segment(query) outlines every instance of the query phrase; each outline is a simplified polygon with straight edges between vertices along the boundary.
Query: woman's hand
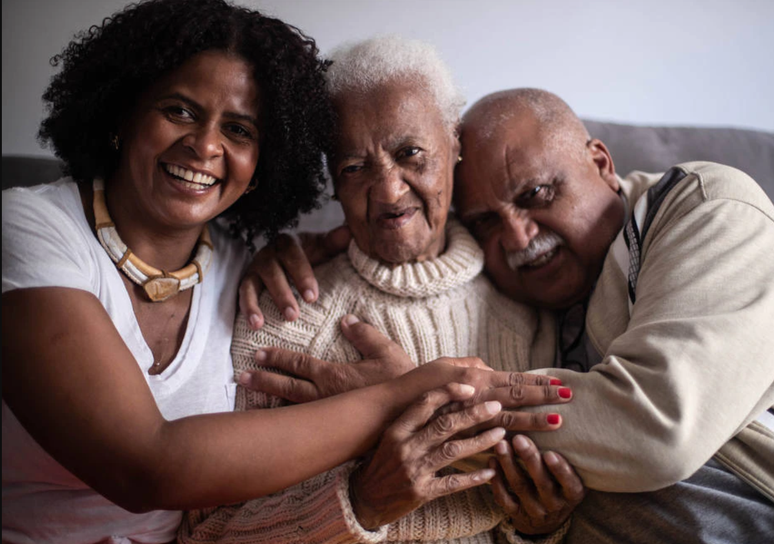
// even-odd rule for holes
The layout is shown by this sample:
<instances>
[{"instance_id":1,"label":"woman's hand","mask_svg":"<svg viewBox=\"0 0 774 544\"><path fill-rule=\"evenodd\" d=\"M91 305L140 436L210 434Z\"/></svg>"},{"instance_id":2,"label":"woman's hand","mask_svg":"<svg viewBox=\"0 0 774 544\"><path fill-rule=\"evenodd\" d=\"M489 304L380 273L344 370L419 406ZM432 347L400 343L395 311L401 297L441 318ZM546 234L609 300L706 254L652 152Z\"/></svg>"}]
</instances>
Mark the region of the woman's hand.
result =
<instances>
[{"instance_id":1,"label":"woman's hand","mask_svg":"<svg viewBox=\"0 0 774 544\"><path fill-rule=\"evenodd\" d=\"M427 502L439 497L483 484L495 476L495 470L486 468L473 472L439 476L437 472L455 461L490 448L503 439L506 430L496 427L469 439L457 440L451 438L459 431L491 419L501 411L501 404L495 401L480 403L460 411L436 416L438 409L459 397L459 390L466 390L469 397L474 394L471 385L450 384L429 392L407 409L385 432L375 453L350 479L350 492L353 509L361 525L367 529L373 529L402 517Z\"/></svg>"},{"instance_id":2,"label":"woman's hand","mask_svg":"<svg viewBox=\"0 0 774 544\"><path fill-rule=\"evenodd\" d=\"M268 244L256 254L246 272L239 289L239 305L251 328L256 331L264 325L264 318L258 303L260 295L264 288L268 289L272 299L288 321L294 321L299 315L298 304L292 292L288 276L306 302L314 302L318 296L318 285L311 267L326 262L346 249L351 238L351 233L345 225L326 233L300 233L297 239L287 234L280 234L273 244Z\"/></svg>"},{"instance_id":3,"label":"woman's hand","mask_svg":"<svg viewBox=\"0 0 774 544\"><path fill-rule=\"evenodd\" d=\"M545 452L542 456L533 442L523 435L518 435L512 439L512 446L506 441L500 441L495 447L496 457L490 458L489 467L498 471L492 482L492 488L495 500L509 516L514 527L519 532L532 535L552 532L560 528L584 497L585 489L582 482L568 462L560 455L554 452Z\"/></svg>"}]
</instances>

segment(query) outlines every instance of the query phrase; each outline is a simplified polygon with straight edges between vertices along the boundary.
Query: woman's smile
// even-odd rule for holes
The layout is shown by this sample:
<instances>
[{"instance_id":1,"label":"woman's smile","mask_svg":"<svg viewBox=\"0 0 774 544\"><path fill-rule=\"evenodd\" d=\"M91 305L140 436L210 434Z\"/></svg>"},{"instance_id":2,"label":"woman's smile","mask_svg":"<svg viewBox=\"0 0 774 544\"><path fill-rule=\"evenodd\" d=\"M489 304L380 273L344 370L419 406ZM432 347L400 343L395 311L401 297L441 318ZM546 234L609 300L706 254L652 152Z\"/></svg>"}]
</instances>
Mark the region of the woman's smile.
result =
<instances>
[{"instance_id":1,"label":"woman's smile","mask_svg":"<svg viewBox=\"0 0 774 544\"><path fill-rule=\"evenodd\" d=\"M178 165L162 163L164 170L187 187L192 188L204 188L212 186L219 181L215 176L202 172L189 169Z\"/></svg>"}]
</instances>

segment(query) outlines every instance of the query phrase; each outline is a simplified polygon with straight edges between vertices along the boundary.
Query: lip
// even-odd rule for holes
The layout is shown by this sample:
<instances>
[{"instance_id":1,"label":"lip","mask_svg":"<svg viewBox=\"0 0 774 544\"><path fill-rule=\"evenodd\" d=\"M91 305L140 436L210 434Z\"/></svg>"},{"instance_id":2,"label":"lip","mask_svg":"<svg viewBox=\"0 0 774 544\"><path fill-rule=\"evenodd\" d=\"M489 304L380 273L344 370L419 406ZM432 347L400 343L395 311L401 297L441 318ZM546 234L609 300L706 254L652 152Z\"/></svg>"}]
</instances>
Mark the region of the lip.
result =
<instances>
[{"instance_id":1,"label":"lip","mask_svg":"<svg viewBox=\"0 0 774 544\"><path fill-rule=\"evenodd\" d=\"M412 220L416 215L419 209L415 207L411 207L389 212L380 213L376 218L376 223L378 227L389 230L394 230L402 228Z\"/></svg>"}]
</instances>

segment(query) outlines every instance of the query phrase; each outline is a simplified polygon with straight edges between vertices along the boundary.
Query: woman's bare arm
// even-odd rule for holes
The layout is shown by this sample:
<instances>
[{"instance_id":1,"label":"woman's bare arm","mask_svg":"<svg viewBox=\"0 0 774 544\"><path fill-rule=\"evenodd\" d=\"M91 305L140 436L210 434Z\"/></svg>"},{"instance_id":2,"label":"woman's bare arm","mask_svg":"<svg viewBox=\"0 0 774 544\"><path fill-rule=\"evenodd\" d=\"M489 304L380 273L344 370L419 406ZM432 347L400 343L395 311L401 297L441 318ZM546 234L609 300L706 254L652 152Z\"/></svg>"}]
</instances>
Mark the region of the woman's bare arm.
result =
<instances>
[{"instance_id":1,"label":"woman's bare arm","mask_svg":"<svg viewBox=\"0 0 774 544\"><path fill-rule=\"evenodd\" d=\"M508 374L432 363L389 382L311 403L272 410L196 416L168 422L161 415L141 371L98 300L87 292L65 288L35 288L8 292L2 296L2 320L3 398L22 424L47 452L90 486L124 508L137 512L155 509L185 509L231 503L268 494L311 477L365 452L374 444L382 431L408 404L429 389L454 381L476 385L501 381L508 386Z\"/></svg>"}]
</instances>

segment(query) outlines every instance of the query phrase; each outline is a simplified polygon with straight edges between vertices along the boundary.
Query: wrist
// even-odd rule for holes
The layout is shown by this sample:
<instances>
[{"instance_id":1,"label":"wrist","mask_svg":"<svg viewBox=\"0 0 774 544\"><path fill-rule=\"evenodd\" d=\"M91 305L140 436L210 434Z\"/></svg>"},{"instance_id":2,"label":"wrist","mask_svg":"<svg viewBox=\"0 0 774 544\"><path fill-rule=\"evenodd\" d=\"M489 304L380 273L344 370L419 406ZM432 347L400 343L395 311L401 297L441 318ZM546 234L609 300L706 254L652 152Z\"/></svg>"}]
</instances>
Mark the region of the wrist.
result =
<instances>
[{"instance_id":1,"label":"wrist","mask_svg":"<svg viewBox=\"0 0 774 544\"><path fill-rule=\"evenodd\" d=\"M367 508L361 497L359 489L359 479L363 470L362 462L350 475L349 480L349 498L352 510L358 523L363 528L370 531L378 530L380 525L372 514L372 510Z\"/></svg>"}]
</instances>

